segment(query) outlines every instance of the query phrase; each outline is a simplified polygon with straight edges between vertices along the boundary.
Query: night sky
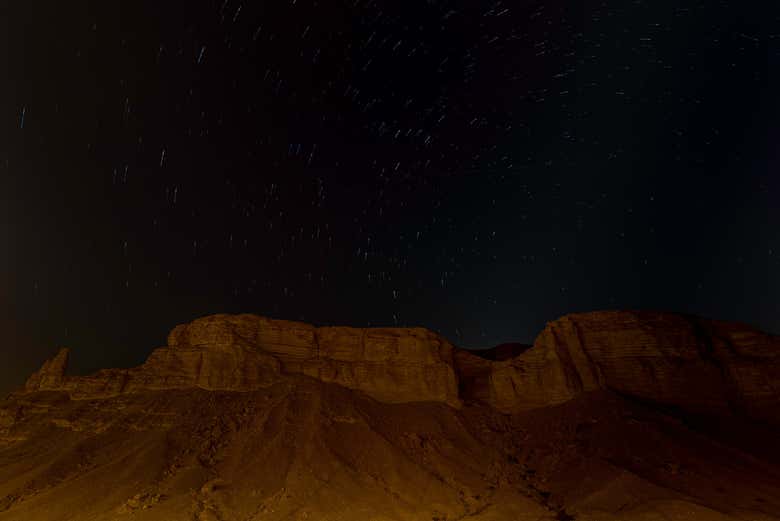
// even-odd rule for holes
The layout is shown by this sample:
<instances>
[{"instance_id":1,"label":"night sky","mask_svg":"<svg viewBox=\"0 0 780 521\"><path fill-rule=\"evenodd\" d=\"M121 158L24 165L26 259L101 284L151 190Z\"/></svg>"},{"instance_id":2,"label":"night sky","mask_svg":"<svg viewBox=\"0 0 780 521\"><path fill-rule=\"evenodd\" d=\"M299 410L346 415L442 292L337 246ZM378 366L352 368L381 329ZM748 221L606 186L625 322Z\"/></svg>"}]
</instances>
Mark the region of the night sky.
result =
<instances>
[{"instance_id":1,"label":"night sky","mask_svg":"<svg viewBox=\"0 0 780 521\"><path fill-rule=\"evenodd\" d=\"M0 323L2 334L0 391L16 386L61 344L72 347L74 372L139 364L175 324L215 312L250 312L322 325L427 326L464 347L486 347L509 341L531 342L544 323L569 312L621 308L652 308L741 321L780 334L780 17L737 2L564 1L542 2L239 0L30 1L3 2L0 59Z\"/></svg>"}]
</instances>

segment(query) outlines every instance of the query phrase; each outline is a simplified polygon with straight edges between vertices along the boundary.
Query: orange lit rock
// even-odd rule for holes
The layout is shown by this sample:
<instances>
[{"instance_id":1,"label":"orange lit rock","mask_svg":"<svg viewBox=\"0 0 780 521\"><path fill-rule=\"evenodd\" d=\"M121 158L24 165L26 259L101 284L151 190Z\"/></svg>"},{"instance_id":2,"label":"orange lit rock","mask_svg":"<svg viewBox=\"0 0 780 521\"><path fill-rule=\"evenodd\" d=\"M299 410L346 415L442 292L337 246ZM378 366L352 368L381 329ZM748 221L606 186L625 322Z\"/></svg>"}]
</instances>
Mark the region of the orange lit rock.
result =
<instances>
[{"instance_id":1,"label":"orange lit rock","mask_svg":"<svg viewBox=\"0 0 780 521\"><path fill-rule=\"evenodd\" d=\"M780 340L741 324L711 321L679 314L655 312L608 311L569 315L547 324L531 349L513 358L502 361L477 360L473 353L459 352L456 358L463 380L462 388L466 396L484 401L505 412L514 412L563 403L584 392L605 388L628 396L694 413L711 416L742 415L761 421L780 423Z\"/></svg>"},{"instance_id":2,"label":"orange lit rock","mask_svg":"<svg viewBox=\"0 0 780 521\"><path fill-rule=\"evenodd\" d=\"M381 401L392 402L425 401L438 401L458 405L457 379L452 362L453 347L442 337L424 328L377 328L363 329L340 327L317 328L317 356L305 362L302 367L302 372L326 382L337 383L346 387L363 390Z\"/></svg>"},{"instance_id":3,"label":"orange lit rock","mask_svg":"<svg viewBox=\"0 0 780 521\"><path fill-rule=\"evenodd\" d=\"M446 339L424 328L383 328L317 327L299 322L276 320L249 314L207 316L177 327L169 335L168 346L154 350L143 365L129 369L106 369L89 376L64 377L68 351L63 349L28 380L25 390L63 390L75 397L99 397L148 389L191 388L245 391L267 387L288 374L299 374L364 392L378 400L390 403L437 400L458 407L461 399L483 402L503 412L511 413L560 404L586 392L607 388L623 395L701 415L723 417L735 415L776 424L780 422L780 340L740 324L711 321L673 313L612 311L569 315L547 324L530 349L517 345L480 354L454 348Z\"/></svg>"},{"instance_id":4,"label":"orange lit rock","mask_svg":"<svg viewBox=\"0 0 780 521\"><path fill-rule=\"evenodd\" d=\"M62 385L64 376L67 366L69 354L69 349L65 348L61 348L55 357L44 362L41 368L30 376L25 385L25 390L32 391L57 389Z\"/></svg>"},{"instance_id":5,"label":"orange lit rock","mask_svg":"<svg viewBox=\"0 0 780 521\"><path fill-rule=\"evenodd\" d=\"M240 346L270 355L279 361L284 372L301 373L328 382L363 391L377 399L385 402L438 401L458 405L457 382L452 361L453 348L444 338L424 328L386 328L316 327L300 322L276 320L254 315L215 315L195 320L189 324L177 326L169 336L169 344L174 351L186 348L217 350Z\"/></svg>"},{"instance_id":6,"label":"orange lit rock","mask_svg":"<svg viewBox=\"0 0 780 521\"><path fill-rule=\"evenodd\" d=\"M93 397L149 389L182 388L198 387L215 390L250 390L265 387L276 381L281 373L295 374L302 373L323 381L362 391L383 402L437 401L459 406L456 376L452 360L453 346L439 335L422 328L383 328L315 327L304 323L271 319L254 315L228 315L221 314L201 318L173 329L168 338L168 346L154 350L143 365L129 369L107 369L90 376L62 378L65 361L58 355L31 378L28 391L47 389L68 391L73 397Z\"/></svg>"}]
</instances>

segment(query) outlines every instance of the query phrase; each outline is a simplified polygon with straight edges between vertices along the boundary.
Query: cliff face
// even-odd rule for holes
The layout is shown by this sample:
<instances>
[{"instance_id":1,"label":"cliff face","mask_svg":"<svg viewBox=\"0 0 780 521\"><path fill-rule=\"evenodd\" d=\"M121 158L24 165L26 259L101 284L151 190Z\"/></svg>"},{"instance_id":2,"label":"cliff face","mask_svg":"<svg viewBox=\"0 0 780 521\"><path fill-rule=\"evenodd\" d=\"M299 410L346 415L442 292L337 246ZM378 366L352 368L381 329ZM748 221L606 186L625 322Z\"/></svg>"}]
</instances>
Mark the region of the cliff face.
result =
<instances>
[{"instance_id":1,"label":"cliff face","mask_svg":"<svg viewBox=\"0 0 780 521\"><path fill-rule=\"evenodd\" d=\"M267 520L420 521L466 519L477 521L692 519L707 521L780 521L780 453L776 447L780 390L779 339L742 326L665 313L606 312L570 315L549 323L531 348L515 344L475 355L424 329L364 329L314 326L250 315L214 315L174 328L166 343L137 368L103 370L89 376L66 376L68 350L62 350L29 378L25 389L0 402L0 521L148 521ZM705 429L691 431L683 421L635 399L677 407L684 411L760 420L722 422L713 441Z\"/></svg>"},{"instance_id":2,"label":"cliff face","mask_svg":"<svg viewBox=\"0 0 780 521\"><path fill-rule=\"evenodd\" d=\"M284 374L304 374L323 381L362 391L383 402L437 401L459 406L456 378L452 359L453 347L441 337L423 328L381 328L315 327L304 323L271 319L248 315L216 315L202 318L173 329L168 338L168 345L155 350L143 365L135 368L103 370L91 376L63 377L67 353L45 363L43 368L32 376L26 386L26 390L63 390L78 398L107 396L146 389L187 388L197 387L213 390L250 390L264 388L274 383Z\"/></svg>"},{"instance_id":3,"label":"cliff face","mask_svg":"<svg viewBox=\"0 0 780 521\"><path fill-rule=\"evenodd\" d=\"M603 389L688 412L712 416L741 416L780 425L780 340L740 324L710 321L672 313L612 311L568 315L547 325L531 347L506 350L505 356L478 356L466 350L455 349L444 338L424 328L384 328L316 327L304 323L270 319L254 315L214 315L175 327L168 337L168 345L154 351L143 365L129 369L107 369L90 376L66 377L67 350L63 350L28 379L25 391L62 390L76 398L99 397L147 389L200 388L212 390L250 390L268 387L288 374L301 374L363 392L387 403L436 401L458 406L461 399L485 403L502 412L512 413L564 403L583 393Z\"/></svg>"},{"instance_id":4,"label":"cliff face","mask_svg":"<svg viewBox=\"0 0 780 521\"><path fill-rule=\"evenodd\" d=\"M671 313L611 311L569 315L548 324L536 340L532 348L519 356L503 361L476 360L472 354L460 351L456 355L464 397L481 400L502 411L513 412L563 403L584 392L605 388L635 398L677 408L687 412L713 416L739 415L770 423L780 424L780 339L757 331L741 324L711 321Z\"/></svg>"},{"instance_id":5,"label":"cliff face","mask_svg":"<svg viewBox=\"0 0 780 521\"><path fill-rule=\"evenodd\" d=\"M30 376L25 385L25 390L32 391L57 389L61 387L63 382L68 361L69 353L69 349L65 348L61 348L56 356L49 360L45 361L41 368Z\"/></svg>"}]
</instances>

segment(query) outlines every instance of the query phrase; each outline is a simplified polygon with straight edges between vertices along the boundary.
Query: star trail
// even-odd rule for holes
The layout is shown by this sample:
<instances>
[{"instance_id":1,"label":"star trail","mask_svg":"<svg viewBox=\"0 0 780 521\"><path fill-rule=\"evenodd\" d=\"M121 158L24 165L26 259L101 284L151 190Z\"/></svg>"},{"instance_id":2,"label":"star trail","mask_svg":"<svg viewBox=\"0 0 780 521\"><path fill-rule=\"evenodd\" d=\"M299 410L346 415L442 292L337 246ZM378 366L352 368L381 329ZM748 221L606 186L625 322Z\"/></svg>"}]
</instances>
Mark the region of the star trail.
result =
<instances>
[{"instance_id":1,"label":"star trail","mask_svg":"<svg viewBox=\"0 0 780 521\"><path fill-rule=\"evenodd\" d=\"M780 257L778 159L780 25L775 15L722 2L658 5L648 2L477 2L429 0L412 4L377 0L242 2L238 1L102 2L17 2L2 9L9 35L0 102L0 226L4 345L3 391L15 386L58 345L72 346L74 371L139 364L173 325L213 312L249 312L318 324L430 327L465 347L488 347L503 342L531 342L545 322L578 310L650 308L742 321L779 334Z\"/></svg>"}]
</instances>

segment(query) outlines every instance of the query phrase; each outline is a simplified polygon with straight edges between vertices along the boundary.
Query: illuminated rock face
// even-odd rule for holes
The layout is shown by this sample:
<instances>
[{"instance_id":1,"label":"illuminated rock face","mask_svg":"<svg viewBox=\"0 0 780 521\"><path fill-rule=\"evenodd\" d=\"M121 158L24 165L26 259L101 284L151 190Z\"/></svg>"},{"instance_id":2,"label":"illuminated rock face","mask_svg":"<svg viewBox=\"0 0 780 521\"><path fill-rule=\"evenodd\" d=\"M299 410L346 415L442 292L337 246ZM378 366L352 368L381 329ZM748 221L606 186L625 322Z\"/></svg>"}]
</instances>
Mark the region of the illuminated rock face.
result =
<instances>
[{"instance_id":1,"label":"illuminated rock face","mask_svg":"<svg viewBox=\"0 0 780 521\"><path fill-rule=\"evenodd\" d=\"M277 320L248 315L210 315L173 329L168 338L168 346L155 350L141 367L124 370L110 369L85 377L63 377L59 358L49 362L28 381L27 390L65 390L75 397L100 396L147 389L182 388L196 387L215 390L250 390L266 387L279 379L282 374L304 374L323 381L362 391L383 402L436 401L458 406L457 382L452 359L453 347L443 337L423 328L383 328L315 327L305 323Z\"/></svg>"},{"instance_id":2,"label":"illuminated rock face","mask_svg":"<svg viewBox=\"0 0 780 521\"><path fill-rule=\"evenodd\" d=\"M65 348L61 348L56 356L44 362L41 368L30 376L25 385L25 389L29 391L58 389L62 386L69 355L69 349Z\"/></svg>"},{"instance_id":3,"label":"illuminated rock face","mask_svg":"<svg viewBox=\"0 0 780 521\"><path fill-rule=\"evenodd\" d=\"M780 339L740 324L710 321L673 313L611 311L569 315L548 324L536 340L532 348L519 356L503 361L476 360L469 352L459 352L456 356L464 397L483 401L502 411L513 412L563 403L584 392L605 388L636 398L698 414L720 416L735 414L775 424L780 423Z\"/></svg>"},{"instance_id":4,"label":"illuminated rock face","mask_svg":"<svg viewBox=\"0 0 780 521\"><path fill-rule=\"evenodd\" d=\"M714 416L738 415L780 425L780 340L740 324L710 321L672 313L612 311L568 315L547 325L530 349L507 349L508 356L479 357L468 351L455 349L444 338L424 328L379 328L321 327L246 314L208 316L172 329L166 347L155 349L143 365L129 369L107 369L90 376L64 377L68 350L63 350L28 379L26 391L64 390L74 397L101 397L142 390L195 388L244 391L265 388L291 374L301 374L363 392L386 403L436 401L459 407L461 399L485 403L502 412L512 413L564 403L583 393L603 389L688 412Z\"/></svg>"},{"instance_id":5,"label":"illuminated rock face","mask_svg":"<svg viewBox=\"0 0 780 521\"><path fill-rule=\"evenodd\" d=\"M442 337L424 328L380 328L362 329L343 327L324 327L316 330L316 357L304 361L301 366L301 372L326 382L336 383L350 388L364 390L382 402L437 401L459 406L457 382L452 359L453 347Z\"/></svg>"},{"instance_id":6,"label":"illuminated rock face","mask_svg":"<svg viewBox=\"0 0 780 521\"><path fill-rule=\"evenodd\" d=\"M776 449L778 401L778 339L741 326L661 313L608 312L571 315L549 323L532 347L513 345L478 354L456 348L426 329L364 329L314 326L247 315L216 315L174 328L166 344L135 369L105 369L89 376L65 376L68 351L63 350L29 378L25 389L0 402L0 521L137 520L149 521L266 520L419 521L469 519L482 521L575 519L580 520L692 519L708 521L780 520L780 450ZM626 396L707 414L748 416L771 424L727 420L717 424L717 440L707 439L708 425L696 430Z\"/></svg>"},{"instance_id":7,"label":"illuminated rock face","mask_svg":"<svg viewBox=\"0 0 780 521\"><path fill-rule=\"evenodd\" d=\"M74 398L96 398L112 396L122 393L145 390L200 388L214 390L250 390L268 386L278 379L280 373L278 361L271 356L240 346L231 346L221 350L203 349L178 349L160 348L153 351L145 363L138 367L127 369L104 369L88 376L63 376L67 361L67 350L61 350L57 357L45 363L41 370L31 376L24 388L28 391L42 391L49 390L66 391Z\"/></svg>"}]
</instances>

